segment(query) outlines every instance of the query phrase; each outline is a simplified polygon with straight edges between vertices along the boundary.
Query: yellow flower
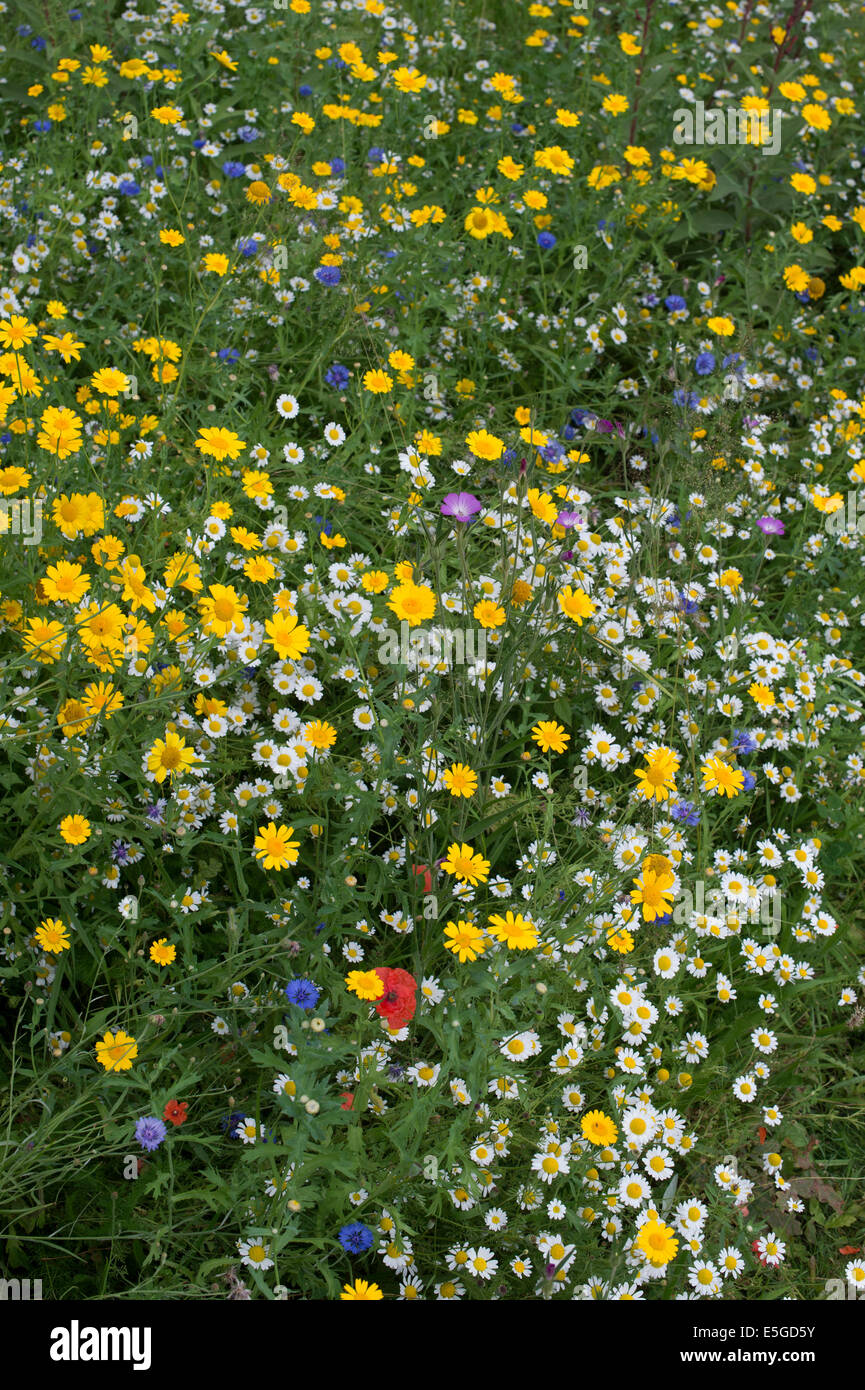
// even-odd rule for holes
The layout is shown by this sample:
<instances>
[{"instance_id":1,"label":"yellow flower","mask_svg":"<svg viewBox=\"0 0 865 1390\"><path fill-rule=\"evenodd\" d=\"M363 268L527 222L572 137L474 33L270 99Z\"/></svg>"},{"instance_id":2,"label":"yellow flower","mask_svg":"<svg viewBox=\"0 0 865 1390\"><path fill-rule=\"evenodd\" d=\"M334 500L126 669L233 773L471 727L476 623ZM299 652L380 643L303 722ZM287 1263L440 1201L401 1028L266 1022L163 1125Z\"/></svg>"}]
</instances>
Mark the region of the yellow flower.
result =
<instances>
[{"instance_id":1,"label":"yellow flower","mask_svg":"<svg viewBox=\"0 0 865 1390\"><path fill-rule=\"evenodd\" d=\"M373 970L362 971L354 969L345 978L345 982L348 989L364 1001L372 1001L382 996L385 991L384 983L379 975Z\"/></svg>"},{"instance_id":2,"label":"yellow flower","mask_svg":"<svg viewBox=\"0 0 865 1390\"><path fill-rule=\"evenodd\" d=\"M642 797L648 800L655 799L660 802L668 799L671 793L675 793L675 777L681 763L677 754L667 747L661 746L645 755L648 766L644 769L636 769L635 774L639 783L637 790Z\"/></svg>"},{"instance_id":3,"label":"yellow flower","mask_svg":"<svg viewBox=\"0 0 865 1390\"><path fill-rule=\"evenodd\" d=\"M471 798L477 790L478 782L477 774L469 767L461 763L455 763L443 773L443 780L446 788L453 796Z\"/></svg>"},{"instance_id":4,"label":"yellow flower","mask_svg":"<svg viewBox=\"0 0 865 1390\"><path fill-rule=\"evenodd\" d=\"M272 620L265 621L265 628L268 643L273 646L280 660L298 661L309 647L309 633L307 628L299 622L297 616L292 613L276 612Z\"/></svg>"},{"instance_id":5,"label":"yellow flower","mask_svg":"<svg viewBox=\"0 0 865 1390\"><path fill-rule=\"evenodd\" d=\"M742 770L731 766L718 757L709 758L702 766L701 770L704 791L713 791L720 795L725 795L729 798L733 798L742 792L744 787L744 774Z\"/></svg>"},{"instance_id":6,"label":"yellow flower","mask_svg":"<svg viewBox=\"0 0 865 1390\"><path fill-rule=\"evenodd\" d=\"M182 113L180 109L169 105L160 107L156 107L151 111L151 116L161 124L166 125L171 125L179 123L182 119Z\"/></svg>"},{"instance_id":7,"label":"yellow flower","mask_svg":"<svg viewBox=\"0 0 865 1390\"><path fill-rule=\"evenodd\" d=\"M480 853L476 853L468 843L454 843L449 846L446 858L441 867L446 872L455 876L458 881L466 882L473 886L487 881L489 875L490 863Z\"/></svg>"},{"instance_id":8,"label":"yellow flower","mask_svg":"<svg viewBox=\"0 0 865 1390\"><path fill-rule=\"evenodd\" d=\"M538 944L538 928L530 919L524 919L521 913L515 914L509 909L503 918L500 914L494 914L488 917L492 935L510 949L528 950L536 948Z\"/></svg>"},{"instance_id":9,"label":"yellow flower","mask_svg":"<svg viewBox=\"0 0 865 1390\"><path fill-rule=\"evenodd\" d=\"M735 324L729 317L712 317L707 322L707 326L711 331L720 336L732 336L735 331Z\"/></svg>"},{"instance_id":10,"label":"yellow flower","mask_svg":"<svg viewBox=\"0 0 865 1390\"><path fill-rule=\"evenodd\" d=\"M570 735L565 732L564 727L560 725L554 720L543 720L532 726L532 737L539 746L543 752L563 753L566 749L566 745L570 740Z\"/></svg>"},{"instance_id":11,"label":"yellow flower","mask_svg":"<svg viewBox=\"0 0 865 1390\"><path fill-rule=\"evenodd\" d=\"M329 723L318 719L309 722L303 726L303 739L311 744L315 749L322 750L328 749L335 744L337 737L336 729Z\"/></svg>"},{"instance_id":12,"label":"yellow flower","mask_svg":"<svg viewBox=\"0 0 865 1390\"><path fill-rule=\"evenodd\" d=\"M385 1296L377 1284L358 1278L353 1284L345 1284L339 1298L343 1301L371 1301L382 1300Z\"/></svg>"},{"instance_id":13,"label":"yellow flower","mask_svg":"<svg viewBox=\"0 0 865 1390\"><path fill-rule=\"evenodd\" d=\"M431 588L408 581L395 588L387 605L401 621L405 620L411 627L415 627L425 620L433 616L436 608L436 596Z\"/></svg>"},{"instance_id":14,"label":"yellow flower","mask_svg":"<svg viewBox=\"0 0 865 1390\"><path fill-rule=\"evenodd\" d=\"M374 394L385 394L391 391L394 383L392 377L381 369L366 371L363 377L363 385L366 390Z\"/></svg>"},{"instance_id":15,"label":"yellow flower","mask_svg":"<svg viewBox=\"0 0 865 1390\"><path fill-rule=\"evenodd\" d=\"M643 920L651 922L669 913L672 907L674 878L670 872L656 872L644 866L643 876L631 880L637 886L629 893L633 904L642 904Z\"/></svg>"},{"instance_id":16,"label":"yellow flower","mask_svg":"<svg viewBox=\"0 0 865 1390\"><path fill-rule=\"evenodd\" d=\"M0 323L0 345L15 352L28 345L36 336L38 329L24 317L13 313L9 319L3 319Z\"/></svg>"},{"instance_id":17,"label":"yellow flower","mask_svg":"<svg viewBox=\"0 0 865 1390\"><path fill-rule=\"evenodd\" d=\"M760 708L764 710L773 707L776 703L774 694L770 688L764 684L757 682L753 682L748 690L748 694L753 698Z\"/></svg>"},{"instance_id":18,"label":"yellow flower","mask_svg":"<svg viewBox=\"0 0 865 1390\"><path fill-rule=\"evenodd\" d=\"M221 277L225 275L228 270L230 262L228 257L221 253L207 253L203 259L203 268L205 272L218 274Z\"/></svg>"},{"instance_id":19,"label":"yellow flower","mask_svg":"<svg viewBox=\"0 0 865 1390\"><path fill-rule=\"evenodd\" d=\"M673 1229L668 1227L658 1220L649 1218L640 1226L636 1241L636 1247L642 1251L653 1266L660 1267L667 1264L676 1256L678 1249L678 1241L675 1237Z\"/></svg>"},{"instance_id":20,"label":"yellow flower","mask_svg":"<svg viewBox=\"0 0 865 1390\"><path fill-rule=\"evenodd\" d=\"M62 460L79 451L81 447L83 422L75 412L66 407L48 407L41 415L41 428L36 440L41 448Z\"/></svg>"},{"instance_id":21,"label":"yellow flower","mask_svg":"<svg viewBox=\"0 0 865 1390\"><path fill-rule=\"evenodd\" d=\"M583 620L592 616L596 609L596 605L582 588L573 589L569 584L558 595L558 603L562 612L579 626L582 626Z\"/></svg>"},{"instance_id":22,"label":"yellow flower","mask_svg":"<svg viewBox=\"0 0 865 1390\"><path fill-rule=\"evenodd\" d=\"M245 194L247 200L257 206L266 206L272 199L272 195L271 191L263 181L258 180L254 180L246 187Z\"/></svg>"},{"instance_id":23,"label":"yellow flower","mask_svg":"<svg viewBox=\"0 0 865 1390\"><path fill-rule=\"evenodd\" d=\"M199 428L199 437L195 445L203 454L214 457L220 462L226 457L235 460L246 446L244 442L233 432L221 427Z\"/></svg>"},{"instance_id":24,"label":"yellow flower","mask_svg":"<svg viewBox=\"0 0 865 1390\"><path fill-rule=\"evenodd\" d=\"M162 228L159 233L159 239L162 244L176 247L185 243L185 238L179 230L172 228Z\"/></svg>"},{"instance_id":25,"label":"yellow flower","mask_svg":"<svg viewBox=\"0 0 865 1390\"><path fill-rule=\"evenodd\" d=\"M479 431L471 431L464 441L469 449L476 457L490 461L494 461L500 458L504 450L504 442L484 429Z\"/></svg>"},{"instance_id":26,"label":"yellow flower","mask_svg":"<svg viewBox=\"0 0 865 1390\"><path fill-rule=\"evenodd\" d=\"M784 280L787 288L794 292L798 293L807 289L809 280L808 272L795 263L784 268Z\"/></svg>"},{"instance_id":27,"label":"yellow flower","mask_svg":"<svg viewBox=\"0 0 865 1390\"><path fill-rule=\"evenodd\" d=\"M444 946L459 958L460 963L473 962L485 951L487 944L481 929L471 922L460 919L457 923L449 921L444 933Z\"/></svg>"},{"instance_id":28,"label":"yellow flower","mask_svg":"<svg viewBox=\"0 0 865 1390\"><path fill-rule=\"evenodd\" d=\"M588 1113L581 1118L581 1127L583 1135L589 1142L602 1147L607 1147L615 1143L618 1136L618 1128L612 1119L599 1110L595 1110Z\"/></svg>"},{"instance_id":29,"label":"yellow flower","mask_svg":"<svg viewBox=\"0 0 865 1390\"><path fill-rule=\"evenodd\" d=\"M569 177L574 167L574 160L566 150L559 146L550 146L536 151L534 155L534 165L565 177Z\"/></svg>"},{"instance_id":30,"label":"yellow flower","mask_svg":"<svg viewBox=\"0 0 865 1390\"><path fill-rule=\"evenodd\" d=\"M70 814L62 819L59 826L60 834L66 843L75 846L85 843L91 836L91 827L88 819L78 814Z\"/></svg>"},{"instance_id":31,"label":"yellow flower","mask_svg":"<svg viewBox=\"0 0 865 1390\"><path fill-rule=\"evenodd\" d=\"M82 566L61 560L49 567L45 576L41 581L41 588L46 597L53 601L65 603L78 603L90 587L90 579L83 571Z\"/></svg>"},{"instance_id":32,"label":"yellow flower","mask_svg":"<svg viewBox=\"0 0 865 1390\"><path fill-rule=\"evenodd\" d=\"M395 69L392 75L394 83L400 92L415 94L421 91L426 85L428 78L413 68L402 66Z\"/></svg>"},{"instance_id":33,"label":"yellow flower","mask_svg":"<svg viewBox=\"0 0 865 1390\"><path fill-rule=\"evenodd\" d=\"M176 946L167 942L167 938L163 937L152 943L149 949L149 955L151 960L159 966L165 966L173 963L176 957Z\"/></svg>"},{"instance_id":34,"label":"yellow flower","mask_svg":"<svg viewBox=\"0 0 865 1390\"><path fill-rule=\"evenodd\" d=\"M118 1030L116 1034L107 1031L96 1046L97 1059L107 1071L123 1071L131 1069L133 1060L138 1056L138 1050L136 1040L122 1030Z\"/></svg>"},{"instance_id":35,"label":"yellow flower","mask_svg":"<svg viewBox=\"0 0 865 1390\"><path fill-rule=\"evenodd\" d=\"M473 610L473 615L484 629L497 628L503 626L506 620L505 610L492 599L484 599L475 604Z\"/></svg>"},{"instance_id":36,"label":"yellow flower","mask_svg":"<svg viewBox=\"0 0 865 1390\"><path fill-rule=\"evenodd\" d=\"M152 773L156 782L160 784L169 776L173 782L175 777L184 775L191 766L199 760L198 755L188 746L183 738L171 730L166 730L165 740L157 739L147 754L146 765L148 771Z\"/></svg>"},{"instance_id":37,"label":"yellow flower","mask_svg":"<svg viewBox=\"0 0 865 1390\"><path fill-rule=\"evenodd\" d=\"M70 948L69 930L60 919L53 919L49 918L44 920L36 930L35 935L39 945L44 951L55 955Z\"/></svg>"},{"instance_id":38,"label":"yellow flower","mask_svg":"<svg viewBox=\"0 0 865 1390\"><path fill-rule=\"evenodd\" d=\"M260 826L254 842L257 859L261 861L264 869L281 871L286 865L296 863L299 856L300 841L292 841L293 828L281 825L277 828L273 821L266 826Z\"/></svg>"},{"instance_id":39,"label":"yellow flower","mask_svg":"<svg viewBox=\"0 0 865 1390\"><path fill-rule=\"evenodd\" d=\"M242 632L249 600L247 595L238 595L233 587L219 584L209 585L210 595L199 600L199 608L201 613L203 630L208 633L214 633L221 638L232 632Z\"/></svg>"}]
</instances>

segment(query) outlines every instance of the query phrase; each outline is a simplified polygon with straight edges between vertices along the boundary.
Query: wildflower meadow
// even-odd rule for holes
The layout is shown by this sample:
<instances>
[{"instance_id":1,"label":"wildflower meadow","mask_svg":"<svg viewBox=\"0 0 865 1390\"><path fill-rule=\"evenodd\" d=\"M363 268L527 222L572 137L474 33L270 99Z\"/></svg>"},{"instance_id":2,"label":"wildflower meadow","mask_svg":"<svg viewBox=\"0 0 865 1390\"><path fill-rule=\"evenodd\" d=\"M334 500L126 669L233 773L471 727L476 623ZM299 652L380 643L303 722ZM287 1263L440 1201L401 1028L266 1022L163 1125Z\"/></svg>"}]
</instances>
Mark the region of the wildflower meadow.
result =
<instances>
[{"instance_id":1,"label":"wildflower meadow","mask_svg":"<svg viewBox=\"0 0 865 1390\"><path fill-rule=\"evenodd\" d=\"M6 1300L848 1302L865 1296L865 133L865 8L852 0L265 0L5 2L0 59L0 930L0 1282Z\"/></svg>"}]
</instances>

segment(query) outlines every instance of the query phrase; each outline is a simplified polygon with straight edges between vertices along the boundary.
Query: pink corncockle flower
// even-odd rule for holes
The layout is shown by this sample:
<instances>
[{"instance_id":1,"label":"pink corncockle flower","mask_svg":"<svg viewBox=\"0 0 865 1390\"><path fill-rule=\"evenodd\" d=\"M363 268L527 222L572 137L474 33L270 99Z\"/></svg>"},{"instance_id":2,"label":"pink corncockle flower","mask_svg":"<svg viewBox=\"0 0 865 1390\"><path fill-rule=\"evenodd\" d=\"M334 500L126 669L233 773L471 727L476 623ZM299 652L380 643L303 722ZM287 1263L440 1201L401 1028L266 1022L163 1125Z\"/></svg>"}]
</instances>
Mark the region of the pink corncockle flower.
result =
<instances>
[{"instance_id":1,"label":"pink corncockle flower","mask_svg":"<svg viewBox=\"0 0 865 1390\"><path fill-rule=\"evenodd\" d=\"M481 502L472 494L463 492L447 494L441 504L440 511L442 515L463 523L471 520L473 516L481 510Z\"/></svg>"}]
</instances>

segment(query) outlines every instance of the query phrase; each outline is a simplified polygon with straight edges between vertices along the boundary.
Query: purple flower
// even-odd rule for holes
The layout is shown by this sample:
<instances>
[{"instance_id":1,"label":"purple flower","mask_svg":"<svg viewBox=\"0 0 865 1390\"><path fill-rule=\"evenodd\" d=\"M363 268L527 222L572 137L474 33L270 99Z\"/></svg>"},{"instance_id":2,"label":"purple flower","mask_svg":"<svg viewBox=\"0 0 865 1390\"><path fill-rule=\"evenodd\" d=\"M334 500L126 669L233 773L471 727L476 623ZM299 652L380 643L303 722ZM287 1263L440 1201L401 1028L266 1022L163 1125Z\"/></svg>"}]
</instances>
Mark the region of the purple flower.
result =
<instances>
[{"instance_id":1,"label":"purple flower","mask_svg":"<svg viewBox=\"0 0 865 1390\"><path fill-rule=\"evenodd\" d=\"M327 265L318 267L313 273L313 277L321 284L330 287L334 286L340 283L341 277L341 272L339 268L334 266Z\"/></svg>"},{"instance_id":2,"label":"purple flower","mask_svg":"<svg viewBox=\"0 0 865 1390\"><path fill-rule=\"evenodd\" d=\"M785 523L777 517L765 516L758 519L757 524L758 528L766 535L784 535L786 530Z\"/></svg>"},{"instance_id":3,"label":"purple flower","mask_svg":"<svg viewBox=\"0 0 865 1390\"><path fill-rule=\"evenodd\" d=\"M560 511L556 519L556 524L567 530L573 528L582 522L582 518L580 514L575 511L569 510Z\"/></svg>"},{"instance_id":4,"label":"purple flower","mask_svg":"<svg viewBox=\"0 0 865 1390\"><path fill-rule=\"evenodd\" d=\"M135 1130L135 1136L142 1148L146 1151L152 1151L158 1148L166 1138L167 1129L163 1121L156 1117L146 1116L138 1119Z\"/></svg>"},{"instance_id":5,"label":"purple flower","mask_svg":"<svg viewBox=\"0 0 865 1390\"><path fill-rule=\"evenodd\" d=\"M481 510L481 504L475 496L469 493L460 492L447 494L442 503L440 509L442 515L463 523L470 521L475 514Z\"/></svg>"}]
</instances>

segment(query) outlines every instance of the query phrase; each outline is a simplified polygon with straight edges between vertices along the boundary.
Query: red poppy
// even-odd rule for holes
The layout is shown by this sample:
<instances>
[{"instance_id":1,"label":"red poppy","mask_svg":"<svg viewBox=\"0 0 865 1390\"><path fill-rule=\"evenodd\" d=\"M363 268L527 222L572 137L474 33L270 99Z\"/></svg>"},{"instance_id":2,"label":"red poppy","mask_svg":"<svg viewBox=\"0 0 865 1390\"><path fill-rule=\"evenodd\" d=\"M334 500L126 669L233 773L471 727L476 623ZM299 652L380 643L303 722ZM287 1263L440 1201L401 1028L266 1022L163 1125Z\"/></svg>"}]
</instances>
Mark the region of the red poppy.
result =
<instances>
[{"instance_id":1,"label":"red poppy","mask_svg":"<svg viewBox=\"0 0 865 1390\"><path fill-rule=\"evenodd\" d=\"M424 890L427 894L431 892L432 888L432 878L431 873L426 865L412 865L412 871L415 876L424 875Z\"/></svg>"},{"instance_id":2,"label":"red poppy","mask_svg":"<svg viewBox=\"0 0 865 1390\"><path fill-rule=\"evenodd\" d=\"M354 1099L354 1093L345 1091L339 1094L343 1103L340 1108L343 1110L349 1110L353 1109Z\"/></svg>"},{"instance_id":3,"label":"red poppy","mask_svg":"<svg viewBox=\"0 0 865 1390\"><path fill-rule=\"evenodd\" d=\"M860 1252L861 1247L846 1245L839 1248L839 1253L843 1255L852 1255Z\"/></svg>"},{"instance_id":4,"label":"red poppy","mask_svg":"<svg viewBox=\"0 0 865 1390\"><path fill-rule=\"evenodd\" d=\"M163 1112L163 1118L178 1127L183 1124L187 1117L188 1102L179 1102L172 1099L167 1102Z\"/></svg>"},{"instance_id":5,"label":"red poppy","mask_svg":"<svg viewBox=\"0 0 865 1390\"><path fill-rule=\"evenodd\" d=\"M375 971L384 984L384 993L376 1002L375 1007L380 1016L386 1018L392 1031L397 1031L406 1025L414 1015L416 1007L416 994L417 984L413 976L400 968L377 967Z\"/></svg>"},{"instance_id":6,"label":"red poppy","mask_svg":"<svg viewBox=\"0 0 865 1390\"><path fill-rule=\"evenodd\" d=\"M758 1131L759 1143L765 1143L767 1135L767 1129L763 1126L759 1126Z\"/></svg>"}]
</instances>

